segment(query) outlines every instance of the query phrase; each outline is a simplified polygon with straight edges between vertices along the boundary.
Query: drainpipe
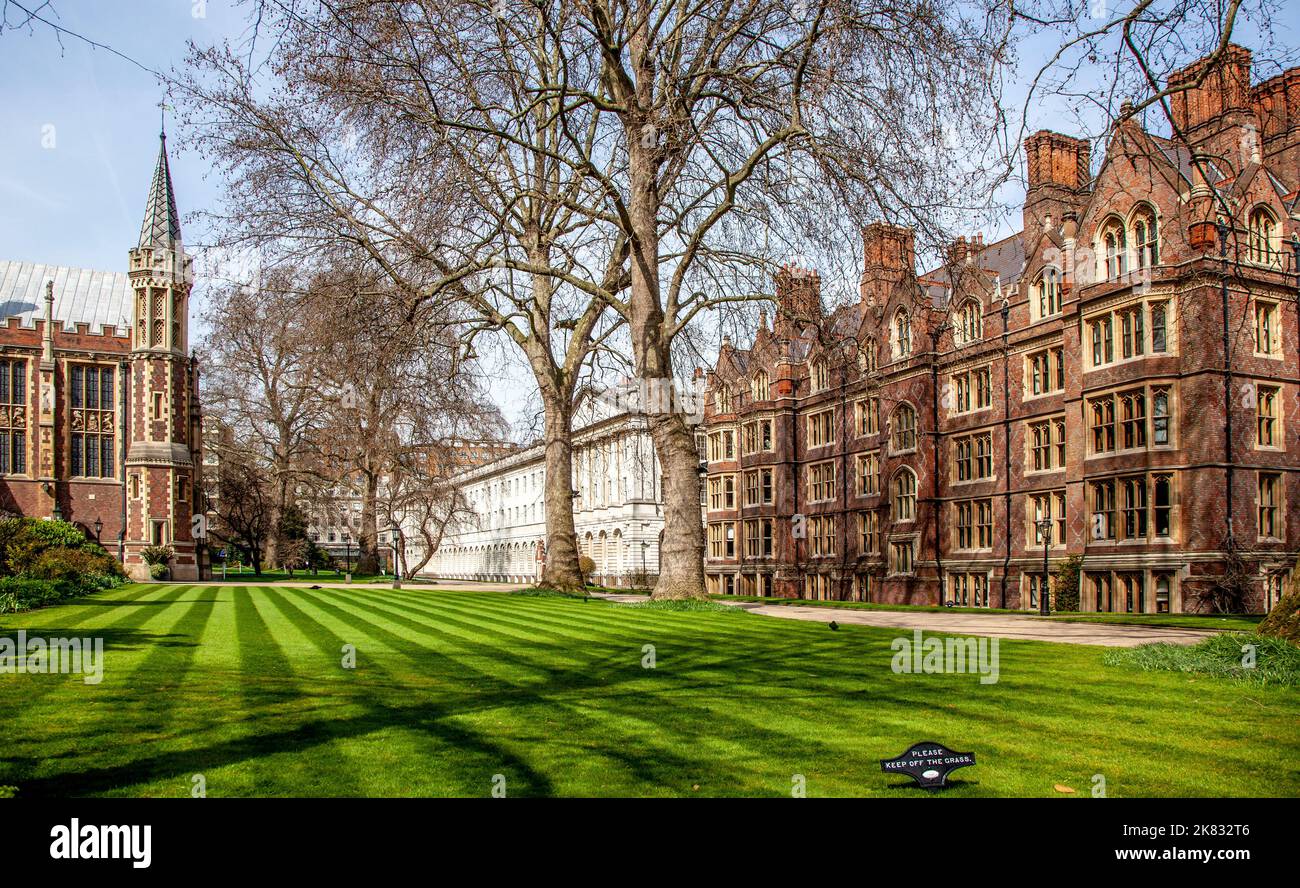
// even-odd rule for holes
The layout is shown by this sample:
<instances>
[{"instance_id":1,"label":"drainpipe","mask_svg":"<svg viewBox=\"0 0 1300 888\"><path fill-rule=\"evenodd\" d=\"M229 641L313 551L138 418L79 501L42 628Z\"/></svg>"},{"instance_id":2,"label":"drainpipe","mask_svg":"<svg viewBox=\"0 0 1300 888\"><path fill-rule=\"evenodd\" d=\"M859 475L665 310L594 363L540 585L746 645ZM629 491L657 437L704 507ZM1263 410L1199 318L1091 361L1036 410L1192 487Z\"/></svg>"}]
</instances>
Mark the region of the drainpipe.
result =
<instances>
[{"instance_id":1,"label":"drainpipe","mask_svg":"<svg viewBox=\"0 0 1300 888\"><path fill-rule=\"evenodd\" d=\"M1009 388L1009 331L1008 327L1009 313L1009 299L1004 293L1001 308L1003 351L1004 406L1003 429L1004 439L1004 506L1005 548L1004 561L1000 587L1001 606L1004 610L1007 606L1007 592L1008 574L1011 557L1011 491L1010 487L1011 465L1010 441Z\"/></svg>"},{"instance_id":2,"label":"drainpipe","mask_svg":"<svg viewBox=\"0 0 1300 888\"><path fill-rule=\"evenodd\" d=\"M122 360L119 364L120 377L119 394L120 408L119 429L122 441L119 461L122 492L121 521L121 529L119 535L119 561L124 565L124 546L127 529L127 513L128 491L126 463L128 449L130 441L130 427L127 420L129 376L129 364Z\"/></svg>"},{"instance_id":3,"label":"drainpipe","mask_svg":"<svg viewBox=\"0 0 1300 888\"><path fill-rule=\"evenodd\" d=\"M1224 398L1225 416L1224 439L1226 468L1227 536L1230 543L1234 540L1234 529L1232 509L1234 504L1234 475L1232 439L1233 435L1232 374L1231 364L1227 244L1229 231L1225 222L1219 221L1216 226L1220 244L1220 254L1223 264L1221 283L1223 362L1224 372Z\"/></svg>"},{"instance_id":4,"label":"drainpipe","mask_svg":"<svg viewBox=\"0 0 1300 888\"><path fill-rule=\"evenodd\" d=\"M931 434L934 469L932 477L932 507L931 511L932 539L935 554L938 586L938 605L944 605L945 580L941 550L939 513L941 506L939 491L939 479L941 471L939 439L938 368L939 345L938 340L943 328L942 324L932 337L931 378L932 387L931 412L932 429Z\"/></svg>"},{"instance_id":5,"label":"drainpipe","mask_svg":"<svg viewBox=\"0 0 1300 888\"><path fill-rule=\"evenodd\" d=\"M840 457L840 524L837 543L840 547L840 600L849 600L843 589L845 575L848 570L848 542L850 538L848 522L849 511L848 464L847 460L849 421L847 406L848 365L844 359L844 342L839 343L840 371L840 433L839 437Z\"/></svg>"}]
</instances>

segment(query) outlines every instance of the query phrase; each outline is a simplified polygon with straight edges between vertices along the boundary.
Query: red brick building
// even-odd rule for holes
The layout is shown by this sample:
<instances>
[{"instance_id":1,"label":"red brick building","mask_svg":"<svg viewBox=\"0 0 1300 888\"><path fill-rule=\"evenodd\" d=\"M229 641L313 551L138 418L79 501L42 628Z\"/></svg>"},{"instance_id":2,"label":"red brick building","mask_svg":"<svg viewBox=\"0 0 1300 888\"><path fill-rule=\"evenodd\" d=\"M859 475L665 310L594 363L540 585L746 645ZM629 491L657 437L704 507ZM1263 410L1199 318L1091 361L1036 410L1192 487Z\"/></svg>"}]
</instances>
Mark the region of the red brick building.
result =
<instances>
[{"instance_id":1,"label":"red brick building","mask_svg":"<svg viewBox=\"0 0 1300 888\"><path fill-rule=\"evenodd\" d=\"M1173 96L1175 122L1186 142L1156 137L1125 115L1108 136L1101 164L1094 174L1088 142L1044 130L1025 140L1028 189L1021 232L994 244L958 239L941 268L917 276L911 231L882 223L863 231L864 271L858 303L823 313L817 274L788 268L777 275L775 323L763 319L749 350L725 342L707 384L706 568L711 592L1015 608L1037 607L1046 546L1051 573L1070 556L1080 556L1080 605L1083 610L1161 612L1206 610L1225 576L1246 592L1236 605L1253 611L1271 607L1300 548L1300 424L1296 261L1300 176L1300 68L1252 86L1249 51L1236 47L1203 79L1201 62L1172 78L1191 87Z\"/></svg>"},{"instance_id":2,"label":"red brick building","mask_svg":"<svg viewBox=\"0 0 1300 888\"><path fill-rule=\"evenodd\" d=\"M200 575L200 555L192 535L191 516L200 462L201 422L196 366L188 352L188 308L194 268L183 244L163 136L138 243L129 252L126 274L0 260L0 510L31 516L62 518L80 525L121 558L132 577L149 577L139 552L149 544L173 547L172 576L183 580Z\"/></svg>"}]
</instances>

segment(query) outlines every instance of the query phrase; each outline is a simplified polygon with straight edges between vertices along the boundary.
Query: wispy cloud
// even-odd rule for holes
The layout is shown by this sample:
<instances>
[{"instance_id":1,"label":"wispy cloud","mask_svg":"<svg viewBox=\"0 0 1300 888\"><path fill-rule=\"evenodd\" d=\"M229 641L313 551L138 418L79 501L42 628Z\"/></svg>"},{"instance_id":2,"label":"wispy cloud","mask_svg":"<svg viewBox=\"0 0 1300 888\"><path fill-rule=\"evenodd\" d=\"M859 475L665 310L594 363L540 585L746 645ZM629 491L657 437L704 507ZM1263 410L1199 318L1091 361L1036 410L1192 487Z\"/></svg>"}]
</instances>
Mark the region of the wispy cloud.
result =
<instances>
[{"instance_id":1,"label":"wispy cloud","mask_svg":"<svg viewBox=\"0 0 1300 888\"><path fill-rule=\"evenodd\" d=\"M46 210L61 210L64 206L63 202L48 195L33 189L21 181L8 177L0 176L0 192L22 201L37 204Z\"/></svg>"}]
</instances>

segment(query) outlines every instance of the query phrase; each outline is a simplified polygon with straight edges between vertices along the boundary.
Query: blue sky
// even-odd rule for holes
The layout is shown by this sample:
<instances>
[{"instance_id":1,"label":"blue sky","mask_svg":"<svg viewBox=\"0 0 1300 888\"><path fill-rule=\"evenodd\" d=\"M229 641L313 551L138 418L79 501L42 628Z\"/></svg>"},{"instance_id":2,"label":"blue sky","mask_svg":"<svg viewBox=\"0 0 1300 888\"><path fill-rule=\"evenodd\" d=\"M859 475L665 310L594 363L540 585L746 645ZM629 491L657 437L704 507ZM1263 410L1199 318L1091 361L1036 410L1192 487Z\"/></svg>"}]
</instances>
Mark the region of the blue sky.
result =
<instances>
[{"instance_id":1,"label":"blue sky","mask_svg":"<svg viewBox=\"0 0 1300 888\"><path fill-rule=\"evenodd\" d=\"M34 32L6 31L0 38L0 217L0 254L5 258L125 271L126 253L138 237L149 181L157 155L161 90L154 76L115 55L64 35L61 46L49 29L36 24ZM62 26L97 40L159 71L181 63L188 39L205 42L243 33L242 12L225 0L130 0L124 3L95 0L60 0L56 3ZM197 158L172 152L172 173L182 214L215 201L219 183L207 178ZM188 242L201 233L184 231Z\"/></svg>"},{"instance_id":2,"label":"blue sky","mask_svg":"<svg viewBox=\"0 0 1300 888\"><path fill-rule=\"evenodd\" d=\"M153 75L120 57L66 35L59 41L49 28L37 24L32 31L4 31L0 41L0 258L125 271L128 250L137 239L149 182L157 153L161 89ZM155 70L166 71L183 63L189 39L202 44L228 39L239 43L246 33L245 8L230 0L55 0L61 25L107 45ZM216 205L221 183L207 172L200 157L180 151L176 138L171 147L172 172L181 214ZM1274 30L1278 41L1286 48L1300 47L1300 3L1288 2ZM1030 127L1071 128L1070 119L1059 102L1043 101L1031 109ZM507 348L494 359L503 366L483 368L487 378L516 380L531 388L529 374ZM512 420L531 411L516 384L497 392ZM1038 70L1038 57L1056 41L1030 41L1021 47L1021 72ZM190 222L183 228L187 245L202 246L205 233ZM1239 41L1251 46L1250 23L1243 23ZM1006 227L987 233L989 241L1012 232ZM1003 198L1013 203L1021 197L1013 186ZM1023 87L1011 84L1009 97L1023 96Z\"/></svg>"}]
</instances>

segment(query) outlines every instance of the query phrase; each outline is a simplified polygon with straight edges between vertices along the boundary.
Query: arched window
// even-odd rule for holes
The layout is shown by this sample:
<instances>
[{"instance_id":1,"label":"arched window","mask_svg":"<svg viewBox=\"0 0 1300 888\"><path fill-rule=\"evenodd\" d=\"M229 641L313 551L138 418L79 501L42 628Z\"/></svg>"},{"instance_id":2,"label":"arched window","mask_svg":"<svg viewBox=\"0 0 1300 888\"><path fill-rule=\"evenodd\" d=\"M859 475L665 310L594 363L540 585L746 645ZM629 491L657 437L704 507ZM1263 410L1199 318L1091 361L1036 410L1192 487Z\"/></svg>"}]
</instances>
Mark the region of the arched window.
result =
<instances>
[{"instance_id":1,"label":"arched window","mask_svg":"<svg viewBox=\"0 0 1300 888\"><path fill-rule=\"evenodd\" d=\"M766 372L760 370L753 378L751 382L751 393L753 401L765 401L769 399L769 378Z\"/></svg>"},{"instance_id":2,"label":"arched window","mask_svg":"<svg viewBox=\"0 0 1300 888\"><path fill-rule=\"evenodd\" d=\"M893 520L900 522L911 521L915 519L916 505L917 481L915 474L908 468L904 467L898 471L894 478L893 493Z\"/></svg>"},{"instance_id":3,"label":"arched window","mask_svg":"<svg viewBox=\"0 0 1300 888\"><path fill-rule=\"evenodd\" d=\"M1102 256L1105 262L1105 279L1115 279L1127 272L1127 244L1124 227L1118 219L1112 218L1105 223L1102 230L1101 243Z\"/></svg>"},{"instance_id":4,"label":"arched window","mask_svg":"<svg viewBox=\"0 0 1300 888\"><path fill-rule=\"evenodd\" d=\"M1062 293L1060 272L1056 267L1048 266L1041 273L1034 287L1036 302L1037 315L1040 319L1052 316L1060 313L1062 309Z\"/></svg>"},{"instance_id":5,"label":"arched window","mask_svg":"<svg viewBox=\"0 0 1300 888\"><path fill-rule=\"evenodd\" d=\"M1142 205L1133 213L1132 229L1137 269L1152 268L1159 264L1159 247L1156 217L1153 210L1147 205Z\"/></svg>"},{"instance_id":6,"label":"arched window","mask_svg":"<svg viewBox=\"0 0 1300 888\"><path fill-rule=\"evenodd\" d=\"M896 452L911 450L916 447L916 412L909 404L902 404L894 412L891 423L891 447Z\"/></svg>"},{"instance_id":7,"label":"arched window","mask_svg":"<svg viewBox=\"0 0 1300 888\"><path fill-rule=\"evenodd\" d=\"M979 302L973 298L963 303L957 313L954 330L954 338L957 345L963 345L980 340L982 336L982 310Z\"/></svg>"},{"instance_id":8,"label":"arched window","mask_svg":"<svg viewBox=\"0 0 1300 888\"><path fill-rule=\"evenodd\" d=\"M1261 264L1272 264L1276 262L1275 239L1278 225L1270 209L1261 206L1253 210L1248 218L1249 236L1248 246L1250 261Z\"/></svg>"},{"instance_id":9,"label":"arched window","mask_svg":"<svg viewBox=\"0 0 1300 888\"><path fill-rule=\"evenodd\" d=\"M829 386L829 370L826 361L820 359L815 361L812 366L811 379L811 392L818 392L826 390Z\"/></svg>"},{"instance_id":10,"label":"arched window","mask_svg":"<svg viewBox=\"0 0 1300 888\"><path fill-rule=\"evenodd\" d=\"M731 413L731 393L725 386L713 393L713 409L719 413Z\"/></svg>"},{"instance_id":11,"label":"arched window","mask_svg":"<svg viewBox=\"0 0 1300 888\"><path fill-rule=\"evenodd\" d=\"M911 335L910 318L905 309L900 308L895 315L891 335L892 354L895 359L907 357L911 354Z\"/></svg>"},{"instance_id":12,"label":"arched window","mask_svg":"<svg viewBox=\"0 0 1300 888\"><path fill-rule=\"evenodd\" d=\"M877 370L877 363L876 342L874 338L867 338L860 344L858 358L859 370L865 374L874 374Z\"/></svg>"}]
</instances>

